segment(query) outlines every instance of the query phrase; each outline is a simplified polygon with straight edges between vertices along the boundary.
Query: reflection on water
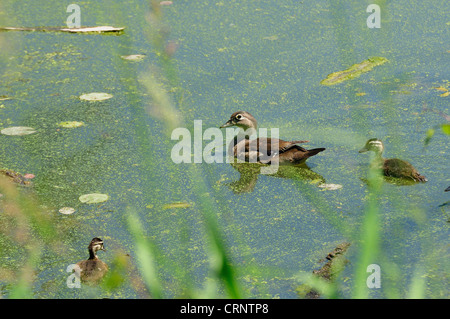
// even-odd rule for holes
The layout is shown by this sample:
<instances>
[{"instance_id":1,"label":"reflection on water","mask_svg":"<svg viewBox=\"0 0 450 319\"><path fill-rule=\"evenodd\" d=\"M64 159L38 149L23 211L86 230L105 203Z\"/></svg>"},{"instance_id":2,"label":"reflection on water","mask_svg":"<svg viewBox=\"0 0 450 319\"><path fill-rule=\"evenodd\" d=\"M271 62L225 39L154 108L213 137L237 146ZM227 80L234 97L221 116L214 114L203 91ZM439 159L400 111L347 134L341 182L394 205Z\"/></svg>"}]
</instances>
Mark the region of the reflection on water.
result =
<instances>
[{"instance_id":1,"label":"reflection on water","mask_svg":"<svg viewBox=\"0 0 450 319\"><path fill-rule=\"evenodd\" d=\"M235 193L252 193L257 183L258 177L261 173L262 164L254 163L239 163L235 162L230 164L234 169L240 173L239 179L228 184L231 190ZM293 166L283 165L279 166L276 173L267 175L268 176L279 178L290 179L297 181L311 182L320 184L325 183L325 179L319 174L312 171L306 163Z\"/></svg>"}]
</instances>

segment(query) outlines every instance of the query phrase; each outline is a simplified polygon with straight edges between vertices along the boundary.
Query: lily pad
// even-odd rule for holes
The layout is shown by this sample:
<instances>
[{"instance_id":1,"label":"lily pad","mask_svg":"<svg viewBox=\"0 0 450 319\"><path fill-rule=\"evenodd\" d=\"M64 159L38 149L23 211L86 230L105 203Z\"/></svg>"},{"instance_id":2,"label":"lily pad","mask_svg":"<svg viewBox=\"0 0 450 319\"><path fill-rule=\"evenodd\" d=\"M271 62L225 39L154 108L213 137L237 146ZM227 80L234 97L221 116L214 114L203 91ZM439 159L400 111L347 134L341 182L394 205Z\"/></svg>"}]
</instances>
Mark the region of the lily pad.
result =
<instances>
[{"instance_id":1,"label":"lily pad","mask_svg":"<svg viewBox=\"0 0 450 319\"><path fill-rule=\"evenodd\" d=\"M80 202L84 203L91 204L99 203L107 201L109 199L108 195L104 194L94 193L90 193L92 194L85 194L80 196L79 198Z\"/></svg>"},{"instance_id":2,"label":"lily pad","mask_svg":"<svg viewBox=\"0 0 450 319\"><path fill-rule=\"evenodd\" d=\"M321 184L317 186L326 190L334 190L341 189L343 186L339 184Z\"/></svg>"},{"instance_id":3,"label":"lily pad","mask_svg":"<svg viewBox=\"0 0 450 319\"><path fill-rule=\"evenodd\" d=\"M347 69L343 71L335 72L328 75L325 79L320 82L323 85L334 85L345 81L351 79L358 77L362 74L371 70L376 66L381 65L389 61L383 57L372 57L360 63L353 65Z\"/></svg>"},{"instance_id":4,"label":"lily pad","mask_svg":"<svg viewBox=\"0 0 450 319\"><path fill-rule=\"evenodd\" d=\"M84 125L84 123L83 122L75 121L66 121L58 124L60 127L69 128L74 128L79 127Z\"/></svg>"},{"instance_id":5,"label":"lily pad","mask_svg":"<svg viewBox=\"0 0 450 319\"><path fill-rule=\"evenodd\" d=\"M94 27L90 27L70 28L48 27L0 27L0 31L29 31L34 32L38 31L43 32L59 32L82 33L95 33L116 32L121 33L124 29L123 27L101 26Z\"/></svg>"},{"instance_id":6,"label":"lily pad","mask_svg":"<svg viewBox=\"0 0 450 319\"><path fill-rule=\"evenodd\" d=\"M120 32L124 30L124 28L122 27L102 26L98 26L94 27L90 27L72 28L62 28L59 30L64 32L79 33L87 33L96 32L100 33L107 32Z\"/></svg>"},{"instance_id":7,"label":"lily pad","mask_svg":"<svg viewBox=\"0 0 450 319\"><path fill-rule=\"evenodd\" d=\"M267 36L262 38L265 40L275 41L278 40L278 36L276 35L272 35L274 36Z\"/></svg>"},{"instance_id":8,"label":"lily pad","mask_svg":"<svg viewBox=\"0 0 450 319\"><path fill-rule=\"evenodd\" d=\"M139 54L134 54L130 55L127 55L121 56L122 59L130 61L140 61L144 59L145 57L145 55Z\"/></svg>"},{"instance_id":9,"label":"lily pad","mask_svg":"<svg viewBox=\"0 0 450 319\"><path fill-rule=\"evenodd\" d=\"M108 93L102 93L94 92L92 93L84 94L79 97L81 100L92 101L100 101L109 99L113 97L114 96Z\"/></svg>"},{"instance_id":10,"label":"lily pad","mask_svg":"<svg viewBox=\"0 0 450 319\"><path fill-rule=\"evenodd\" d=\"M64 207L60 209L59 210L60 213L65 215L69 215L75 212L75 209L71 207Z\"/></svg>"},{"instance_id":11,"label":"lily pad","mask_svg":"<svg viewBox=\"0 0 450 319\"><path fill-rule=\"evenodd\" d=\"M19 136L32 134L36 132L36 130L30 127L18 126L14 126L16 127L12 127L6 128L1 130L0 133L6 135L10 135Z\"/></svg>"},{"instance_id":12,"label":"lily pad","mask_svg":"<svg viewBox=\"0 0 450 319\"><path fill-rule=\"evenodd\" d=\"M163 209L182 208L187 208L191 206L191 204L186 202L179 202L177 203L165 204L163 207Z\"/></svg>"}]
</instances>

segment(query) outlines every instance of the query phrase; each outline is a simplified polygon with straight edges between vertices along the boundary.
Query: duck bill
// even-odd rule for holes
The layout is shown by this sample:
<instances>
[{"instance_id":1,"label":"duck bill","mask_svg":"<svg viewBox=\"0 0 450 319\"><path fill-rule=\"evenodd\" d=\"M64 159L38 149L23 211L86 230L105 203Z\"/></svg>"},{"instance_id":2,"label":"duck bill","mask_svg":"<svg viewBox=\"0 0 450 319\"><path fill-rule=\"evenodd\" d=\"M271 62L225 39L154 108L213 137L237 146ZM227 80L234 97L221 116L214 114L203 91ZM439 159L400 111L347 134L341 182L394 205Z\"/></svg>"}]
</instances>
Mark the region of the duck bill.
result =
<instances>
[{"instance_id":1,"label":"duck bill","mask_svg":"<svg viewBox=\"0 0 450 319\"><path fill-rule=\"evenodd\" d=\"M360 153L364 153L368 151L368 149L364 147L365 148L360 149L359 152Z\"/></svg>"},{"instance_id":2,"label":"duck bill","mask_svg":"<svg viewBox=\"0 0 450 319\"><path fill-rule=\"evenodd\" d=\"M228 121L224 124L221 126L220 127L220 128L224 128L229 127L234 125L234 123L230 120Z\"/></svg>"}]
</instances>

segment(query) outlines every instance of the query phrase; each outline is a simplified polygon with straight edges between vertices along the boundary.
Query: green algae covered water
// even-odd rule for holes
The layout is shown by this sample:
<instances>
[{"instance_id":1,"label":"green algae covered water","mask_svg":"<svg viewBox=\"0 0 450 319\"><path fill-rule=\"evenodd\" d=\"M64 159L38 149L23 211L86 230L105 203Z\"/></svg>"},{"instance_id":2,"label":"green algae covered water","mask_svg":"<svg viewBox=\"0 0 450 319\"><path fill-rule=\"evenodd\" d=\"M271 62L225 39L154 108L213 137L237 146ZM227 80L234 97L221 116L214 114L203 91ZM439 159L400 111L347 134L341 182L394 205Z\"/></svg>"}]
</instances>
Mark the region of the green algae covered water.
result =
<instances>
[{"instance_id":1,"label":"green algae covered water","mask_svg":"<svg viewBox=\"0 0 450 319\"><path fill-rule=\"evenodd\" d=\"M122 34L0 31L0 128L30 127L36 132L26 135L0 135L0 168L33 175L33 186L13 191L2 181L0 194L0 296L7 298L17 294L21 278L26 278L27 296L34 298L136 298L148 296L139 261L139 246L126 223L130 211L139 218L143 238L152 243L161 297L228 296L226 287L212 285L210 237L202 213L207 199L243 296L253 298L299 298L300 273L309 274L323 266L326 255L344 242L351 243L344 256L348 261L336 280L340 298L352 298L362 277L355 274L370 265L379 265L382 286L368 288L366 295L375 298L402 298L411 297L448 298L448 226L450 193L444 191L450 184L448 157L449 136L445 132L449 111L449 8L441 1L428 1L414 6L405 1L379 1L381 28L368 28L368 1L174 1L155 7L144 1L85 1L80 4L81 25L126 27ZM276 175L258 174L258 169L226 163L193 163L173 162L171 131L178 126L194 133L194 121L201 120L203 129L220 127L237 110L249 111L257 120L260 128L277 128L283 140L309 140L305 148L326 147L325 151L309 159L305 168L280 167ZM366 178L371 155L357 153L369 137L384 140L386 157L396 157L410 161L429 182L416 184L386 180L377 194L376 247L364 246L370 190ZM68 1L8 1L0 3L0 27L66 27ZM70 287L68 266L88 257L87 245L94 236L104 239L106 251L97 253L120 279L98 286ZM375 56L388 61L354 77L329 86L320 83L331 73L344 71ZM78 199L85 194L104 194L102 202L84 203ZM96 101L80 99L83 94L108 93L107 99ZM23 220L12 213L29 209L39 210ZM423 143L432 128L435 133L427 145ZM366 261L361 250L371 250ZM34 203L27 206L20 204L29 199ZM34 271L25 276L29 264Z\"/></svg>"}]
</instances>

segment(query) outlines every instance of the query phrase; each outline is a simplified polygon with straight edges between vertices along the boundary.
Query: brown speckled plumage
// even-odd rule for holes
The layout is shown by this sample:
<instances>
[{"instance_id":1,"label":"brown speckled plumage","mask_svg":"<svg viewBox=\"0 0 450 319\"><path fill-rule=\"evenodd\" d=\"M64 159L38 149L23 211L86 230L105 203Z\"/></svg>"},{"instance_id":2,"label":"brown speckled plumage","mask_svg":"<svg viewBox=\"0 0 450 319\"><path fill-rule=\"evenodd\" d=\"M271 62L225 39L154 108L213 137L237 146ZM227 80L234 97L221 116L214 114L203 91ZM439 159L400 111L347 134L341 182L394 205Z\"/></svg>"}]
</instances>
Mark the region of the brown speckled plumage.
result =
<instances>
[{"instance_id":1,"label":"brown speckled plumage","mask_svg":"<svg viewBox=\"0 0 450 319\"><path fill-rule=\"evenodd\" d=\"M232 143L233 149L233 153L235 157L241 157L247 161L252 158L257 162L265 164L276 162L279 164L299 164L305 162L308 158L317 154L325 150L325 148L305 149L297 144L309 142L307 141L301 140L291 141L285 141L280 139L270 138L258 138L255 140L251 140L247 137L240 139L237 136ZM243 111L239 111L232 114L230 118L221 128L236 126L242 129L247 133L256 132L257 125L257 121L250 113ZM278 150L272 150L272 146L278 144ZM267 155L272 154L272 156Z\"/></svg>"},{"instance_id":2,"label":"brown speckled plumage","mask_svg":"<svg viewBox=\"0 0 450 319\"><path fill-rule=\"evenodd\" d=\"M108 271L108 267L106 263L105 263L99 259L96 253L99 250L104 250L103 242L100 238L96 237L91 240L91 241L88 247L89 253L90 254L89 259L78 262L77 266L81 269L80 278L83 282L88 282L95 283L100 281Z\"/></svg>"},{"instance_id":3,"label":"brown speckled plumage","mask_svg":"<svg viewBox=\"0 0 450 319\"><path fill-rule=\"evenodd\" d=\"M398 178L411 179L417 182L427 182L426 177L420 174L409 162L399 159L395 158L389 159L384 159L382 155L384 148L384 146L381 140L374 138L367 140L366 145L358 152L363 153L369 151L373 151L376 155L375 164L381 168L385 176L395 177Z\"/></svg>"}]
</instances>

